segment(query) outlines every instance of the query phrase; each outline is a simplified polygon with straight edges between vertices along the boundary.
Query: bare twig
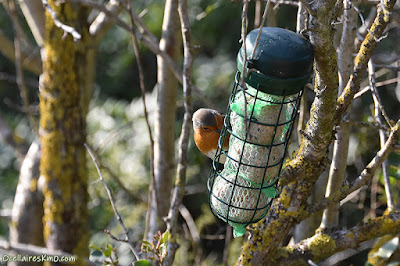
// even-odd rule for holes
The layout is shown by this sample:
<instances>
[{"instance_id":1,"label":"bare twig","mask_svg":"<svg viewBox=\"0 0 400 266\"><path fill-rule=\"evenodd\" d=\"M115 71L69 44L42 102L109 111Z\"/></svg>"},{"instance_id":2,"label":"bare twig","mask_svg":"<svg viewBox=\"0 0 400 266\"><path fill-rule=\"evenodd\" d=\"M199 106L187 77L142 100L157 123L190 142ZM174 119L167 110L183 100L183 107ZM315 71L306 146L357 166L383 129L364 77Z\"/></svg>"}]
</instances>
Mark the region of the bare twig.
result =
<instances>
[{"instance_id":1,"label":"bare twig","mask_svg":"<svg viewBox=\"0 0 400 266\"><path fill-rule=\"evenodd\" d=\"M132 15L135 21L135 23L139 25L141 30L140 32L136 32L138 41L142 42L145 46L151 50L154 54L159 55L164 59L169 68L180 83L183 84L183 78L182 72L172 58L165 52L160 50L159 45L158 46L159 41L151 32L145 25L140 16L133 12L132 11ZM114 13L106 8L102 5L88 0L60 0L60 2L68 2L79 3L83 5L92 7L102 12L108 16L115 21L118 26L132 34L132 28L122 20ZM193 92L211 108L217 109L216 105L198 88L192 83L192 88Z\"/></svg>"},{"instance_id":2,"label":"bare twig","mask_svg":"<svg viewBox=\"0 0 400 266\"><path fill-rule=\"evenodd\" d=\"M398 66L390 65L385 65L375 64L375 67L378 68L384 68L388 69L392 71L400 71L400 66L396 65ZM395 78L395 80L398 80L398 78ZM399 62L398 60L397 62Z\"/></svg>"},{"instance_id":3,"label":"bare twig","mask_svg":"<svg viewBox=\"0 0 400 266\"><path fill-rule=\"evenodd\" d=\"M254 21L254 28L258 28L259 27L261 23L260 24L261 18L261 11L262 3L264 3L260 0L256 0L255 3Z\"/></svg>"},{"instance_id":4,"label":"bare twig","mask_svg":"<svg viewBox=\"0 0 400 266\"><path fill-rule=\"evenodd\" d=\"M42 2L44 6L47 10L51 16L53 20L55 25L59 28L63 30L65 33L69 33L73 37L74 41L81 39L81 34L79 33L72 27L64 24L58 19L57 14L48 3L48 0L42 0Z\"/></svg>"},{"instance_id":5,"label":"bare twig","mask_svg":"<svg viewBox=\"0 0 400 266\"><path fill-rule=\"evenodd\" d=\"M27 112L28 120L33 130L37 136L39 135L38 128L35 119L29 109L29 99L27 87L25 85L24 77L24 73L22 67L22 57L21 42L22 30L19 24L15 6L14 0L7 0L5 6L9 13L14 27L15 35L14 39L15 53L16 75L16 81L18 86L23 103Z\"/></svg>"},{"instance_id":6,"label":"bare twig","mask_svg":"<svg viewBox=\"0 0 400 266\"><path fill-rule=\"evenodd\" d=\"M187 7L187 0L178 0L178 9L182 32L182 37L184 49L183 90L184 106L185 111L184 116L183 123L179 140L179 148L177 170L177 174L175 182L175 187L172 196L171 203L167 219L167 228L171 235L171 237L167 247L168 253L165 261L166 265L172 265L177 248L176 237L178 224L177 224L179 208L183 198L185 190L187 159L187 154L190 131L191 131L192 111L192 100L191 96L192 86L192 68L193 58L192 53L191 32Z\"/></svg>"},{"instance_id":7,"label":"bare twig","mask_svg":"<svg viewBox=\"0 0 400 266\"><path fill-rule=\"evenodd\" d=\"M107 15L103 12L100 12L90 25L89 29L89 33L94 37L94 43L98 43L112 25L113 20ZM120 6L120 1L116 0L111 0L106 4L104 8L117 15L120 11L121 7Z\"/></svg>"},{"instance_id":8,"label":"bare twig","mask_svg":"<svg viewBox=\"0 0 400 266\"><path fill-rule=\"evenodd\" d=\"M17 84L17 77L9 73L4 72L0 72L0 80L9 82L9 83L13 84ZM25 79L25 84L30 87L38 88L39 83L38 82L36 79ZM1 43L1 38L0 41Z\"/></svg>"},{"instance_id":9,"label":"bare twig","mask_svg":"<svg viewBox=\"0 0 400 266\"><path fill-rule=\"evenodd\" d=\"M128 243L129 242L125 239L122 239L115 236L107 229L105 229L104 232L105 233L112 239L118 242Z\"/></svg>"},{"instance_id":10,"label":"bare twig","mask_svg":"<svg viewBox=\"0 0 400 266\"><path fill-rule=\"evenodd\" d=\"M259 26L259 31L256 38L254 45L254 48L250 57L250 59L254 59L256 48L259 42L260 37L262 32L262 27L263 29L266 19L267 15L268 11L267 13L270 4L270 0L267 0L266 7L265 7L261 22Z\"/></svg>"},{"instance_id":11,"label":"bare twig","mask_svg":"<svg viewBox=\"0 0 400 266\"><path fill-rule=\"evenodd\" d=\"M390 130L390 129L384 126L380 125L376 123L370 123L362 121L348 120L344 120L346 121L342 121L342 125L344 123L348 123L354 126L368 127L371 128L378 130L383 130L389 132Z\"/></svg>"},{"instance_id":12,"label":"bare twig","mask_svg":"<svg viewBox=\"0 0 400 266\"><path fill-rule=\"evenodd\" d=\"M306 119L306 117L308 113L306 109L307 105L307 90L304 90L300 104L299 116L297 120L297 139L299 146L302 138L302 134L300 132L304 130L305 123ZM298 4L298 8L296 22L296 33L300 34L303 30L307 28L308 20L307 21L308 13L304 5L300 2Z\"/></svg>"},{"instance_id":13,"label":"bare twig","mask_svg":"<svg viewBox=\"0 0 400 266\"><path fill-rule=\"evenodd\" d=\"M400 135L400 118L392 128L389 137L382 148L379 150L375 156L368 164L364 169L356 180L349 186L342 187L341 190L326 198L320 202L310 206L309 211L310 213L314 213L322 210L334 203L338 202L345 198L350 194L355 191L367 184L374 174L376 170L380 167L382 163L389 155L394 148Z\"/></svg>"},{"instance_id":14,"label":"bare twig","mask_svg":"<svg viewBox=\"0 0 400 266\"><path fill-rule=\"evenodd\" d=\"M182 204L181 204L179 208L179 212L184 219L188 227L189 231L196 246L197 246L196 249L200 248L201 242L200 236L196 226L193 218L188 209Z\"/></svg>"},{"instance_id":15,"label":"bare twig","mask_svg":"<svg viewBox=\"0 0 400 266\"><path fill-rule=\"evenodd\" d=\"M336 114L336 122L340 121L348 107L351 103L353 99L355 94L359 91L362 77L373 51L377 44L377 38L380 38L382 35L384 30L389 22L387 17L387 13L391 12L393 8L396 1L394 0L389 0L385 2L385 5L379 8L375 19L371 27L369 32L362 43L358 53L355 59L355 65L353 73L350 78L345 89L338 99L337 101Z\"/></svg>"},{"instance_id":16,"label":"bare twig","mask_svg":"<svg viewBox=\"0 0 400 266\"><path fill-rule=\"evenodd\" d=\"M372 95L374 102L375 107L379 108L382 115L385 119L390 128L392 128L392 126L389 118L382 104L382 102L376 87L375 82L375 77L374 72L375 74L375 68L371 60L368 63L368 69L370 86L369 86L372 93ZM378 124L383 125L383 124L381 119L377 119Z\"/></svg>"},{"instance_id":17,"label":"bare twig","mask_svg":"<svg viewBox=\"0 0 400 266\"><path fill-rule=\"evenodd\" d=\"M32 45L18 20L19 19L15 20L16 14L12 14L13 12L15 13L15 6L14 2L11 2L11 0L4 0L6 1L2 1L5 8L5 10L11 18L12 19L13 27L14 27L16 32L18 32L21 42L21 46L29 52L26 53L27 55L35 53L33 51L38 49L36 47L32 46ZM10 6L12 9L14 10L10 10Z\"/></svg>"},{"instance_id":18,"label":"bare twig","mask_svg":"<svg viewBox=\"0 0 400 266\"><path fill-rule=\"evenodd\" d=\"M300 34L303 30L307 28L307 20L308 14L306 10L306 9L302 3L300 3L299 2L298 7L296 22L296 33L298 33Z\"/></svg>"},{"instance_id":19,"label":"bare twig","mask_svg":"<svg viewBox=\"0 0 400 266\"><path fill-rule=\"evenodd\" d=\"M93 154L93 155L96 159L96 161L100 167L100 168L105 170L110 176L126 194L133 199L139 201L144 201L144 199L139 196L126 187L115 172L111 169L111 167L106 164L99 155L98 151L97 150L93 148L93 146L87 143L87 144L90 148Z\"/></svg>"},{"instance_id":20,"label":"bare twig","mask_svg":"<svg viewBox=\"0 0 400 266\"><path fill-rule=\"evenodd\" d=\"M229 247L232 240L233 232L233 228L230 226L226 226L225 242L223 254L223 262L225 266L229 266L228 262L229 256Z\"/></svg>"},{"instance_id":21,"label":"bare twig","mask_svg":"<svg viewBox=\"0 0 400 266\"><path fill-rule=\"evenodd\" d=\"M115 202L112 195L111 189L106 182L103 177L98 163L94 154L87 143L83 143L86 148L94 163L96 168L99 175L99 177L103 184L106 190L111 204L115 215L124 232L125 236L125 240L129 245L132 252L136 258L136 260L140 260L138 253L135 249L134 245L133 244L129 239L129 233L116 207Z\"/></svg>"},{"instance_id":22,"label":"bare twig","mask_svg":"<svg viewBox=\"0 0 400 266\"><path fill-rule=\"evenodd\" d=\"M400 78L396 77L398 78L394 78L379 82L376 82L375 86L376 88L380 87L394 83L396 83L400 81ZM354 99L361 97L364 94L369 91L371 91L370 86L369 86L364 87L364 88L354 95Z\"/></svg>"},{"instance_id":23,"label":"bare twig","mask_svg":"<svg viewBox=\"0 0 400 266\"><path fill-rule=\"evenodd\" d=\"M246 40L248 23L248 15L247 17L248 9L248 4L249 0L244 0L243 3L241 19L242 19L241 30L241 37L242 47L241 49L243 53L243 63L241 73L240 82L239 80L240 90L241 90L243 94L244 104L244 126L247 133L246 134L249 132L249 129L247 113L247 100L245 91L246 89L245 79L248 74L247 65L247 55ZM262 23L259 27L263 27ZM254 52L256 47L255 46L253 51Z\"/></svg>"},{"instance_id":24,"label":"bare twig","mask_svg":"<svg viewBox=\"0 0 400 266\"><path fill-rule=\"evenodd\" d=\"M149 203L148 210L151 208L150 204L153 200L155 196L155 190L154 192L155 185L154 162L154 140L152 134L150 123L149 121L145 95L146 95L146 89L144 81L143 67L140 55L136 33L134 20L135 14L131 8L130 1L128 0L126 4L126 8L130 16L131 30L132 43L135 55L138 68L140 85L141 91L141 97L143 105L143 110L149 136L150 144L150 170L151 182L148 197L148 205ZM144 234L147 235L148 229L147 227ZM148 222L146 222L146 227L148 226ZM151 213L149 211L147 216ZM136 19L141 21L140 19L136 18ZM142 27L145 28L145 26Z\"/></svg>"},{"instance_id":25,"label":"bare twig","mask_svg":"<svg viewBox=\"0 0 400 266\"><path fill-rule=\"evenodd\" d=\"M310 3L307 2L307 0L299 0L299 2L301 2L307 9L310 15L314 17L317 17L317 12L316 14L315 10L313 10L310 4Z\"/></svg>"},{"instance_id":26,"label":"bare twig","mask_svg":"<svg viewBox=\"0 0 400 266\"><path fill-rule=\"evenodd\" d=\"M380 99L378 91L375 85L375 67L371 60L370 60L368 64L368 69L370 85L371 90L374 103L374 117L378 124L384 124L381 118L380 113L384 116L385 113L381 103L380 104ZM394 210L393 195L392 189L390 183L388 164L387 160L384 160L382 164L382 168L384 183L385 190L386 194L388 212ZM380 145L382 149L386 141L386 132L380 129L379 131L380 141ZM387 122L389 120L386 118ZM390 126L389 122L388 123Z\"/></svg>"},{"instance_id":27,"label":"bare twig","mask_svg":"<svg viewBox=\"0 0 400 266\"><path fill-rule=\"evenodd\" d=\"M29 51L23 51L23 57L24 59L22 63L23 67L28 70L37 75L38 75L42 72L41 65L41 60L38 53L32 52L34 51L30 49L26 49ZM13 42L7 37L1 29L0 30L0 50L3 55L8 58L12 61L15 61L15 53L14 49L15 49ZM3 4L5 4L5 1L3 1Z\"/></svg>"}]
</instances>

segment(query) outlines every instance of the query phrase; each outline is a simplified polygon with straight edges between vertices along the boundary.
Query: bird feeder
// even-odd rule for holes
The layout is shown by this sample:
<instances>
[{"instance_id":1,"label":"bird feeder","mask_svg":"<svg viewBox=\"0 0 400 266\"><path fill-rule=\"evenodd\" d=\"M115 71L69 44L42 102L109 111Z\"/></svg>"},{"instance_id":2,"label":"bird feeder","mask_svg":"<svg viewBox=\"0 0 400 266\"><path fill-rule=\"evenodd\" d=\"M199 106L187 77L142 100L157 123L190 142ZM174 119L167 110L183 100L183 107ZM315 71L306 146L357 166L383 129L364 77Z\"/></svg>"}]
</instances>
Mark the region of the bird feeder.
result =
<instances>
[{"instance_id":1,"label":"bird feeder","mask_svg":"<svg viewBox=\"0 0 400 266\"><path fill-rule=\"evenodd\" d=\"M246 36L246 54L247 60L244 60L244 51L242 46L237 57L237 71L215 157L213 162L208 181L209 203L213 213L234 228L234 236L241 236L246 232L245 227L260 220L266 216L274 198L278 195L277 187L278 179L284 170L285 157L294 122L298 113L299 106L304 87L310 80L313 70L313 52L311 44L302 36L291 31L274 27L263 27L259 36L259 28L252 31ZM223 171L219 170L218 163L223 162L222 158L226 158ZM224 142L229 140L229 151L223 150Z\"/></svg>"}]
</instances>

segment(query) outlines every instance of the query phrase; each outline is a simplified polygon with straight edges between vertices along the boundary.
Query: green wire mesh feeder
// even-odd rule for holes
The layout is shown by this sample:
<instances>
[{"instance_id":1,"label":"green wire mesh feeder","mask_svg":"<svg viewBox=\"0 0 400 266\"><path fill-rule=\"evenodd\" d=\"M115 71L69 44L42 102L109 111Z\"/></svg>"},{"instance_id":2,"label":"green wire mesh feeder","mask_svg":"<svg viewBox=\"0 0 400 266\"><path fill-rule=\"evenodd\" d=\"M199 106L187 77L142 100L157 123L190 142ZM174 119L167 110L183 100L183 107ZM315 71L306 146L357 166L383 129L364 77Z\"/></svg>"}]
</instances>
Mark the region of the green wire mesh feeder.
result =
<instances>
[{"instance_id":1,"label":"green wire mesh feeder","mask_svg":"<svg viewBox=\"0 0 400 266\"><path fill-rule=\"evenodd\" d=\"M252 30L246 37L246 49L247 55L251 55L254 49L254 59L248 58L245 64L245 88L240 87L241 72L243 68L243 48L238 52L237 63L238 70L235 79L235 83L231 94L217 151L212 166L208 180L209 203L213 214L233 227L235 237L242 235L246 232L245 227L260 220L265 217L274 199L278 194L277 187L278 179L282 172L286 153L294 122L297 116L300 102L304 87L312 76L313 53L311 44L302 36L288 30L272 27L263 27L257 44L259 29ZM222 150L225 141L229 141L229 151ZM218 164L224 162L224 170L218 170Z\"/></svg>"}]
</instances>

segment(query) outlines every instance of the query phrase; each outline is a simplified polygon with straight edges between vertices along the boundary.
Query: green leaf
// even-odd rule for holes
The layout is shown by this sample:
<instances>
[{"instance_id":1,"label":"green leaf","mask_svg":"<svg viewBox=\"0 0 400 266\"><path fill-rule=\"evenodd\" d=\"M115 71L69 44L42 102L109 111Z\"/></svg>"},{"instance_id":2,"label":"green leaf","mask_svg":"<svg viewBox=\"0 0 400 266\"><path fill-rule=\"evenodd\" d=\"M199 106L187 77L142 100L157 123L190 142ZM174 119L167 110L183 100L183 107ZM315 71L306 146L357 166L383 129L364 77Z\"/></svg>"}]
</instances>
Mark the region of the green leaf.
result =
<instances>
[{"instance_id":1,"label":"green leaf","mask_svg":"<svg viewBox=\"0 0 400 266\"><path fill-rule=\"evenodd\" d=\"M101 249L93 244L91 244L90 243L89 248L93 249L97 251L101 251Z\"/></svg>"},{"instance_id":2,"label":"green leaf","mask_svg":"<svg viewBox=\"0 0 400 266\"><path fill-rule=\"evenodd\" d=\"M113 247L112 245L108 245L107 244L106 249L103 250L103 255L107 257L111 257L112 251L113 251Z\"/></svg>"},{"instance_id":3,"label":"green leaf","mask_svg":"<svg viewBox=\"0 0 400 266\"><path fill-rule=\"evenodd\" d=\"M166 243L168 242L169 236L170 234L168 230L167 230L162 234L161 243Z\"/></svg>"},{"instance_id":4,"label":"green leaf","mask_svg":"<svg viewBox=\"0 0 400 266\"><path fill-rule=\"evenodd\" d=\"M142 259L143 260L139 260L135 262L134 261L134 266L151 266L151 264L148 260Z\"/></svg>"},{"instance_id":5,"label":"green leaf","mask_svg":"<svg viewBox=\"0 0 400 266\"><path fill-rule=\"evenodd\" d=\"M151 246L151 243L147 241L143 240L142 243L143 245L147 246Z\"/></svg>"},{"instance_id":6,"label":"green leaf","mask_svg":"<svg viewBox=\"0 0 400 266\"><path fill-rule=\"evenodd\" d=\"M142 248L148 250L152 249L153 245L153 244L147 241L142 241Z\"/></svg>"}]
</instances>

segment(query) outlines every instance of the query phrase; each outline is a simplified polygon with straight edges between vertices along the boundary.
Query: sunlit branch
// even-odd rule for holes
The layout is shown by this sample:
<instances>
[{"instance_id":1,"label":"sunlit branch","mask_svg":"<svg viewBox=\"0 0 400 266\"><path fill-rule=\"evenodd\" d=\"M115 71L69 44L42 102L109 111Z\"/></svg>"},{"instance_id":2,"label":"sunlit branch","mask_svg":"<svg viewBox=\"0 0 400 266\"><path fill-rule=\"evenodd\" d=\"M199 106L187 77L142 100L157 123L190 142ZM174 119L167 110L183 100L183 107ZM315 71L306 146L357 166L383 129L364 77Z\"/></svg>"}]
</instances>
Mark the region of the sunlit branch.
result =
<instances>
[{"instance_id":1,"label":"sunlit branch","mask_svg":"<svg viewBox=\"0 0 400 266\"><path fill-rule=\"evenodd\" d=\"M53 20L55 25L59 28L63 30L65 33L69 33L73 37L75 41L81 39L81 34L79 33L72 27L62 23L58 18L56 13L51 7L48 2L48 0L42 0L42 2L45 7L51 16Z\"/></svg>"}]
</instances>

